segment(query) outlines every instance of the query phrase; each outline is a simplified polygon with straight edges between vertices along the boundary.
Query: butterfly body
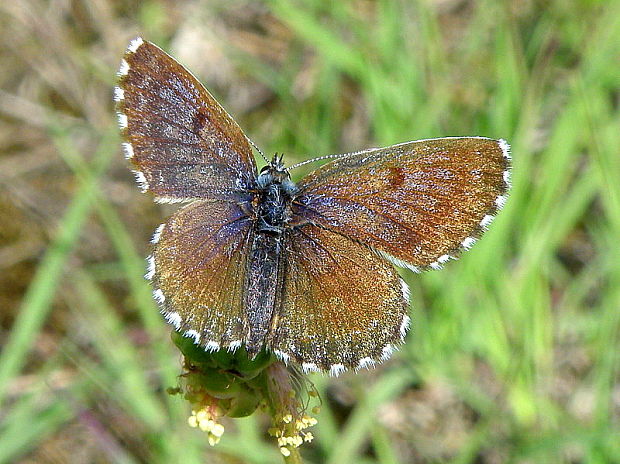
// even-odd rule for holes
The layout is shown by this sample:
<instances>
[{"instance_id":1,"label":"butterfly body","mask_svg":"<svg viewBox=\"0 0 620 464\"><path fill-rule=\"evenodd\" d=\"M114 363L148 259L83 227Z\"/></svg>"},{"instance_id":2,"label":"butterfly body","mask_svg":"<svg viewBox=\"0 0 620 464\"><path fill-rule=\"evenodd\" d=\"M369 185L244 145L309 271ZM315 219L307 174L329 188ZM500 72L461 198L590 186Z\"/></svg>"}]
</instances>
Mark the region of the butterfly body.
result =
<instances>
[{"instance_id":1,"label":"butterfly body","mask_svg":"<svg viewBox=\"0 0 620 464\"><path fill-rule=\"evenodd\" d=\"M122 61L115 95L125 154L131 163L142 190L152 192L156 201L186 204L156 230L146 278L153 284L154 295L167 321L206 350L234 350L243 345L252 356L266 348L285 362L296 362L306 371L328 371L335 376L347 368L367 368L388 358L404 338L409 324L409 289L394 268L394 264L416 271L438 268L472 246L504 204L509 184L509 148L507 142L480 137L455 137L407 142L389 147L339 155L298 182L293 183L280 155L258 172L249 139L213 97L186 69L153 44L137 39L131 43Z\"/></svg>"}]
</instances>

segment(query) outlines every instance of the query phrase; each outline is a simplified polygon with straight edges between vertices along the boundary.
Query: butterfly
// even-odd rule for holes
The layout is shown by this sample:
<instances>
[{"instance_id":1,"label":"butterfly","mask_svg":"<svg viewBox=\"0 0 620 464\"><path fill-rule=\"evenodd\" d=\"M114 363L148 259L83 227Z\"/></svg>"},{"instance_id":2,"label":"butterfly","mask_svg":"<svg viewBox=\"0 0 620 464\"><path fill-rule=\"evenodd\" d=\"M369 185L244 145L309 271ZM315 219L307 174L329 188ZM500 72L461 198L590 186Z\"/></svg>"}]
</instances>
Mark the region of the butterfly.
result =
<instances>
[{"instance_id":1,"label":"butterfly","mask_svg":"<svg viewBox=\"0 0 620 464\"><path fill-rule=\"evenodd\" d=\"M200 82L178 62L153 44L138 37L130 43L118 72L118 84L114 92L124 154L131 164L141 191L152 193L158 203L186 203L154 232L146 277L152 283L154 295L167 322L208 351L235 350L243 345L251 357L266 348L284 362L293 362L305 371L326 371L335 376L347 369L368 368L388 358L404 338L410 324L408 287L393 265L416 271L438 269L474 244L504 204L510 184L510 147L505 141L479 137L451 137L413 141L387 147L325 157L331 160L295 184L278 154L258 172L253 153L254 144Z\"/></svg>"}]
</instances>

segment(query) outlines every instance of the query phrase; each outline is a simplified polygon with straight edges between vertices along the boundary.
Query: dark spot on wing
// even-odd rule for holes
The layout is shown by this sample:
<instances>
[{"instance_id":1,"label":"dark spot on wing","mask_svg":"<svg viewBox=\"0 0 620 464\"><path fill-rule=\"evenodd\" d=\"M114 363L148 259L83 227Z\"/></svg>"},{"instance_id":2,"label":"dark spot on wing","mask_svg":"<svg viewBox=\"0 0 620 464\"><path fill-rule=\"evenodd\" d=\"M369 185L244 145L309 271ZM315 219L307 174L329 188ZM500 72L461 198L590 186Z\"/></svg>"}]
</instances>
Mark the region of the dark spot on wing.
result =
<instances>
[{"instance_id":1,"label":"dark spot on wing","mask_svg":"<svg viewBox=\"0 0 620 464\"><path fill-rule=\"evenodd\" d=\"M208 116L204 113L198 110L192 119L192 130L195 134L199 134L201 130L205 127L206 123L208 120Z\"/></svg>"},{"instance_id":2,"label":"dark spot on wing","mask_svg":"<svg viewBox=\"0 0 620 464\"><path fill-rule=\"evenodd\" d=\"M389 169L389 184L392 189L396 189L400 188L403 184L405 180L405 176L403 170L404 168L391 166Z\"/></svg>"}]
</instances>

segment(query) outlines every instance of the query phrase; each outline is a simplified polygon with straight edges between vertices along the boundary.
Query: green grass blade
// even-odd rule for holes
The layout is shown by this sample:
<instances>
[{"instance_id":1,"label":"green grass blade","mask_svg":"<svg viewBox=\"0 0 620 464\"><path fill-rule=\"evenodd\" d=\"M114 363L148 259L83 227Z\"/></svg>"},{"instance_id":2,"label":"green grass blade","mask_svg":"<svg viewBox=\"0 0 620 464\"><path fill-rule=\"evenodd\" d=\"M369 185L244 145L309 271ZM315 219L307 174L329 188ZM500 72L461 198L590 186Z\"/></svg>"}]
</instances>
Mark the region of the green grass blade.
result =
<instances>
[{"instance_id":1,"label":"green grass blade","mask_svg":"<svg viewBox=\"0 0 620 464\"><path fill-rule=\"evenodd\" d=\"M76 244L84 223L91 212L99 180L103 175L110 162L114 152L111 148L110 141L117 136L108 133L100 140L94 163L92 183L81 185L60 222L58 231L55 238L48 248L24 297L8 339L0 355L0 406L3 402L8 384L24 365L30 348L49 312L57 288L62 278L63 267Z\"/></svg>"}]
</instances>

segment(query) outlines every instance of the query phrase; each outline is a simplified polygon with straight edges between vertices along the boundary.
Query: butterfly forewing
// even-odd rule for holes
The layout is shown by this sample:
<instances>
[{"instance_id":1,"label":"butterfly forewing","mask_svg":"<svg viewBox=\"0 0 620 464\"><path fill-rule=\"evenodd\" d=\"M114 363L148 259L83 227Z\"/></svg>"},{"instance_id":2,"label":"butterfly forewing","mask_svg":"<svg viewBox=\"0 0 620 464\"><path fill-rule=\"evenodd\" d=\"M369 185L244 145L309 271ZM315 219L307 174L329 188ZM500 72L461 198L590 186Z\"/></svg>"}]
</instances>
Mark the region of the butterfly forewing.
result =
<instances>
[{"instance_id":1,"label":"butterfly forewing","mask_svg":"<svg viewBox=\"0 0 620 464\"><path fill-rule=\"evenodd\" d=\"M155 250L149 261L150 270L147 276L152 280L155 297L158 301L166 318L178 330L195 338L196 342L210 350L215 350L221 347L237 348L243 340L246 317L244 305L244 289L249 248L253 232L251 221L237 204L218 200L194 201L177 212L159 229L154 238Z\"/></svg>"},{"instance_id":2,"label":"butterfly forewing","mask_svg":"<svg viewBox=\"0 0 620 464\"><path fill-rule=\"evenodd\" d=\"M388 357L396 345L401 342L409 322L407 314L408 294L406 285L399 277L394 267L367 247L339 234L325 230L312 224L307 224L301 227L292 229L287 238L289 244L285 271L281 305L273 324L273 334L268 346L284 359L290 359L302 365L305 370L324 370L336 374L347 368L367 367Z\"/></svg>"},{"instance_id":3,"label":"butterfly forewing","mask_svg":"<svg viewBox=\"0 0 620 464\"><path fill-rule=\"evenodd\" d=\"M136 176L143 190L153 192L159 201L174 202L197 198L226 198L233 192L251 187L256 173L255 163L249 141L236 123L197 80L182 66L156 46L141 39L136 39L130 45L122 61L115 95L125 154L134 165Z\"/></svg>"},{"instance_id":4,"label":"butterfly forewing","mask_svg":"<svg viewBox=\"0 0 620 464\"><path fill-rule=\"evenodd\" d=\"M508 145L503 141L481 138L444 138L411 142L380 149L375 149L344 156L316 170L299 183L300 192L293 205L293 212L301 220L307 220L366 244L396 264L417 270L429 267L436 268L448 260L456 257L463 248L469 248L503 205L508 187L509 163Z\"/></svg>"}]
</instances>

